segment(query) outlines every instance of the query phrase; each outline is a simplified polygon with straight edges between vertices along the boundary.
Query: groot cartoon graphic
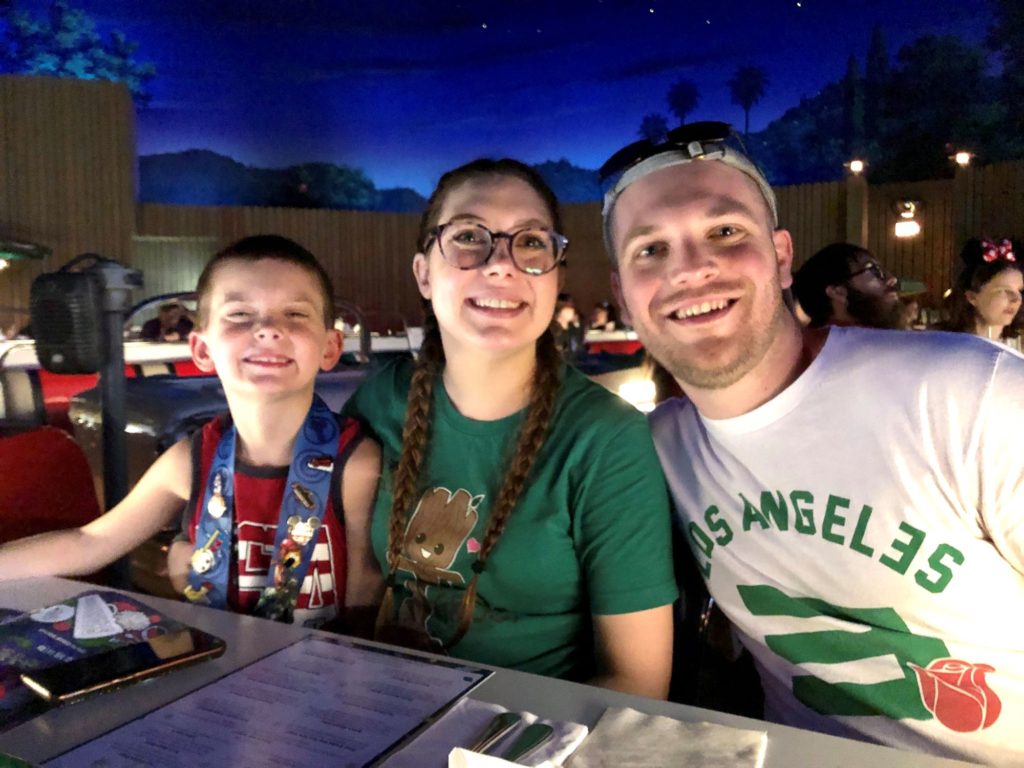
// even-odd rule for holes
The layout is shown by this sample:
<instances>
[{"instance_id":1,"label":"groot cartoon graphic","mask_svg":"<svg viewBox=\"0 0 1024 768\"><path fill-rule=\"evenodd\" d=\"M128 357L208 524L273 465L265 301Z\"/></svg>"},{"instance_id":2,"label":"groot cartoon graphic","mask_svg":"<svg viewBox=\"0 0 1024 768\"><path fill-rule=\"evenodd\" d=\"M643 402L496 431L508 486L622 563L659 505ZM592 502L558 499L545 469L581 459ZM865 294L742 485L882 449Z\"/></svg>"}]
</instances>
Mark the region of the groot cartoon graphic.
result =
<instances>
[{"instance_id":1,"label":"groot cartoon graphic","mask_svg":"<svg viewBox=\"0 0 1024 768\"><path fill-rule=\"evenodd\" d=\"M463 488L453 493L444 488L434 488L424 493L406 528L398 563L399 570L411 573L415 578L404 582L411 595L402 605L399 612L399 623L408 626L424 627L431 610L425 590L429 584L464 584L465 580L459 572L450 568L479 519L478 507L484 495L473 496Z\"/></svg>"}]
</instances>

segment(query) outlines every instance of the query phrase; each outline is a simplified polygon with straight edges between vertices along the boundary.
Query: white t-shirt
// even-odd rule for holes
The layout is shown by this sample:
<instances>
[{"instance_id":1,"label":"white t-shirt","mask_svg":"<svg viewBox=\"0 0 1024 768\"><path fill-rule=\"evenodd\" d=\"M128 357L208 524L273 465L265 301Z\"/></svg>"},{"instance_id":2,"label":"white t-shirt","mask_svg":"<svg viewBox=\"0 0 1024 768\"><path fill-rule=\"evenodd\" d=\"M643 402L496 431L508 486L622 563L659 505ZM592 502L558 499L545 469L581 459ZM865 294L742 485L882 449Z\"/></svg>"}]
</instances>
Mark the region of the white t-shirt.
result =
<instances>
[{"instance_id":1,"label":"white t-shirt","mask_svg":"<svg viewBox=\"0 0 1024 768\"><path fill-rule=\"evenodd\" d=\"M1008 765L1024 765L1024 357L964 334L898 332L836 327L810 367L780 395L751 412L728 420L704 420L685 398L665 403L651 415L652 430L683 528L711 592L756 659L765 689L767 717L778 722L942 755Z\"/></svg>"}]
</instances>

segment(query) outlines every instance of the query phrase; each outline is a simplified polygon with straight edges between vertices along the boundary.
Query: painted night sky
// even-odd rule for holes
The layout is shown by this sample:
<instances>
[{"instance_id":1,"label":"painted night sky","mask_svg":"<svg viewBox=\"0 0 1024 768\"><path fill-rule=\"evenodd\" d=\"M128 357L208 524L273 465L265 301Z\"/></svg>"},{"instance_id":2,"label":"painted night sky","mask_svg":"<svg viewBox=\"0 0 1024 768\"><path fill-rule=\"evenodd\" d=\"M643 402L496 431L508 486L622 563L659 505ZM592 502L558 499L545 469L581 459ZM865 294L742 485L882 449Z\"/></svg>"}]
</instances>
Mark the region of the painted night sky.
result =
<instances>
[{"instance_id":1,"label":"painted night sky","mask_svg":"<svg viewBox=\"0 0 1024 768\"><path fill-rule=\"evenodd\" d=\"M141 156L203 147L255 167L276 168L316 160L361 168L378 188L404 186L426 195L442 171L474 157L508 155L533 163L563 158L592 170L623 144L636 139L643 115L658 111L675 124L665 98L671 83L684 76L699 85L700 102L687 120L721 119L743 126L743 109L731 103L727 82L741 64L763 67L769 81L764 96L751 110L751 132L759 130L845 72L851 53L863 64L873 26L880 24L890 53L923 34L950 34L980 46L993 19L987 2L955 0L718 0L704 3L620 0L484 2L359 2L240 0L79 0L70 4L90 14L102 35L118 29L139 45L134 58L155 65L156 75L147 86L152 100L137 112L138 152ZM17 0L15 6L41 16L50 3Z\"/></svg>"}]
</instances>

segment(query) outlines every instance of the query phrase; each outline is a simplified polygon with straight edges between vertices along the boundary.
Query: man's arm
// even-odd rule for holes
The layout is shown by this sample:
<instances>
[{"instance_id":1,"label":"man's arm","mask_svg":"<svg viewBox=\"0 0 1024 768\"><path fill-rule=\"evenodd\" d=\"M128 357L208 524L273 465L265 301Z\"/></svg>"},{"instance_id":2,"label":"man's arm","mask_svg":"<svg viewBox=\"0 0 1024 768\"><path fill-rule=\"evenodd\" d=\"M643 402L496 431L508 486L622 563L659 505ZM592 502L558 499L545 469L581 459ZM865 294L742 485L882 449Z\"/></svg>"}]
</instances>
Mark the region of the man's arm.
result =
<instances>
[{"instance_id":1,"label":"man's arm","mask_svg":"<svg viewBox=\"0 0 1024 768\"><path fill-rule=\"evenodd\" d=\"M72 576L92 573L126 554L176 519L187 496L190 474L190 445L186 439L173 446L156 461L122 502L105 514L82 527L51 532L25 538L0 546L0 580L4 580L51 575Z\"/></svg>"}]
</instances>

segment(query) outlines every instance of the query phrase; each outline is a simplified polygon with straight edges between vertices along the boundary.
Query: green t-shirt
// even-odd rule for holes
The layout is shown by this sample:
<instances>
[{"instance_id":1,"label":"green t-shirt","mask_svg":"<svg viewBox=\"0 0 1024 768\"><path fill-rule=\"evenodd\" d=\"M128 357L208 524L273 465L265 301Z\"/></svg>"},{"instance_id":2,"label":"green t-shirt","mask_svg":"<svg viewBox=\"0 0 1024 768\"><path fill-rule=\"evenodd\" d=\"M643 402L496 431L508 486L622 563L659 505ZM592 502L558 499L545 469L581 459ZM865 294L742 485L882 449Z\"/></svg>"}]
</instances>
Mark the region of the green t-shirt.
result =
<instances>
[{"instance_id":1,"label":"green t-shirt","mask_svg":"<svg viewBox=\"0 0 1024 768\"><path fill-rule=\"evenodd\" d=\"M477 603L470 630L451 652L464 659L582 681L594 673L592 614L620 614L671 604L678 595L673 575L669 509L665 485L645 418L631 406L573 369L565 366L551 429L521 496L478 581ZM430 446L420 482L420 498L405 533L395 601L398 623L423 630L444 644L454 636L464 591L473 576L472 567L526 410L496 421L476 421L457 412L439 379L435 387ZM400 454L402 429L413 364L407 359L388 364L358 390L343 411L362 420L382 445L384 472L373 515L373 545L379 561L385 564L392 491L391 474Z\"/></svg>"}]
</instances>

